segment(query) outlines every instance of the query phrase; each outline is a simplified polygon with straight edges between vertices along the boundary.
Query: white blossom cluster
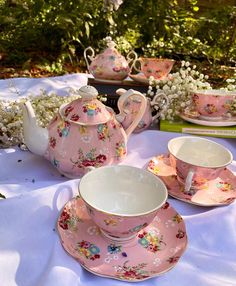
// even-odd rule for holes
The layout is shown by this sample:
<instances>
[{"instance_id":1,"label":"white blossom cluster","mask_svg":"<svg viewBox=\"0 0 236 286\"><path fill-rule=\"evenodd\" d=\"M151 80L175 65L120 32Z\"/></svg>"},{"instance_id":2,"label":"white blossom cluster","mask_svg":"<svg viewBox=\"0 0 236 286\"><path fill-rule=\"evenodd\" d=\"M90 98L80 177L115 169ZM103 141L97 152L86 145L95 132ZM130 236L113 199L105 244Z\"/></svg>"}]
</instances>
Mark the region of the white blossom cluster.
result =
<instances>
[{"instance_id":1,"label":"white blossom cluster","mask_svg":"<svg viewBox=\"0 0 236 286\"><path fill-rule=\"evenodd\" d=\"M191 98L191 94L194 90L203 89L212 89L211 85L207 82L208 76L203 74L196 70L196 65L191 66L188 61L182 61L180 69L174 73L170 73L168 77L162 80L157 80L152 77L149 78L149 86L147 94L148 97L153 98L155 95L163 93L166 95L169 100L169 105L163 105L163 98L164 97L160 96L160 102L156 101L156 103L153 107L154 110L158 110L159 106L163 106L160 117L160 118L172 121L185 109L190 107L192 103Z\"/></svg>"},{"instance_id":2,"label":"white blossom cluster","mask_svg":"<svg viewBox=\"0 0 236 286\"><path fill-rule=\"evenodd\" d=\"M229 91L235 91L236 93L236 72L235 70L234 77L232 78L230 78L226 80L226 86L223 88L222 89ZM233 104L232 103L230 110L231 108L231 113L232 111L235 116L236 114L236 97Z\"/></svg>"},{"instance_id":3,"label":"white blossom cluster","mask_svg":"<svg viewBox=\"0 0 236 286\"><path fill-rule=\"evenodd\" d=\"M236 72L235 70L234 77L232 78L228 78L226 81L226 86L222 88L223 90L232 91L236 91Z\"/></svg>"},{"instance_id":4,"label":"white blossom cluster","mask_svg":"<svg viewBox=\"0 0 236 286\"><path fill-rule=\"evenodd\" d=\"M36 96L31 95L27 99L25 98L13 101L0 101L0 148L7 148L7 147L23 143L23 133L22 118L23 114L22 109L22 105L26 100L30 101L34 109L37 119L38 124L42 126L42 127L46 127L58 110L60 106L64 103L68 103L78 98L78 95L72 94L74 95L66 96L62 97L55 94L47 94L44 90L40 95Z\"/></svg>"}]
</instances>

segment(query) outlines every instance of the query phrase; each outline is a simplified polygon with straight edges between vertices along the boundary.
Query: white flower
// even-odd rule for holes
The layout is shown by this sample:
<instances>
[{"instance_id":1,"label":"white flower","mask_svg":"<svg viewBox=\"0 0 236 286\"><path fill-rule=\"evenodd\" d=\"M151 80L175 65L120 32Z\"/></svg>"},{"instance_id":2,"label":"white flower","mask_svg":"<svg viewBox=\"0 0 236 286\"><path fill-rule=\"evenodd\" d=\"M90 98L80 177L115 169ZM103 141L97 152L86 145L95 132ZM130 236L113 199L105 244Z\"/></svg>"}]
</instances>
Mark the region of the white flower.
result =
<instances>
[{"instance_id":1,"label":"white flower","mask_svg":"<svg viewBox=\"0 0 236 286\"><path fill-rule=\"evenodd\" d=\"M170 89L168 85L164 85L163 88L164 91L166 91Z\"/></svg>"},{"instance_id":2,"label":"white flower","mask_svg":"<svg viewBox=\"0 0 236 286\"><path fill-rule=\"evenodd\" d=\"M185 65L187 67L191 66L190 65L190 62L186 62Z\"/></svg>"}]
</instances>

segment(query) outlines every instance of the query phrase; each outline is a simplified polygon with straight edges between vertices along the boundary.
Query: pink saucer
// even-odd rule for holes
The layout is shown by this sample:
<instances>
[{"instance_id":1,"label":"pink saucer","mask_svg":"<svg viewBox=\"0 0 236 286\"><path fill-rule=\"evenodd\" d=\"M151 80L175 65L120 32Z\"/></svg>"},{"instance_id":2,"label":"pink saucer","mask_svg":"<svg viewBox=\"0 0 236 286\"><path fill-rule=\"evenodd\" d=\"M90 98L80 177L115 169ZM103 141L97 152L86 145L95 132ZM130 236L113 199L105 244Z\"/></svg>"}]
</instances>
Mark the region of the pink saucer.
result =
<instances>
[{"instance_id":1,"label":"pink saucer","mask_svg":"<svg viewBox=\"0 0 236 286\"><path fill-rule=\"evenodd\" d=\"M186 121L192 123L199 125L205 126L220 127L235 126L236 124L236 118L235 116L222 118L223 119L215 119L209 120L203 119L202 120L200 115L197 111L193 110L185 110L184 113L180 114L180 118L181 118Z\"/></svg>"},{"instance_id":2,"label":"pink saucer","mask_svg":"<svg viewBox=\"0 0 236 286\"><path fill-rule=\"evenodd\" d=\"M108 239L103 236L98 228L89 217L82 199L77 197L68 202L64 207L57 221L57 226L62 245L66 251L80 263L84 268L93 273L100 276L126 281L142 281L162 274L174 267L186 249L187 243L187 238L185 224L181 216L167 203L161 208L159 213L150 225L143 230L139 232L138 236L128 243L119 243Z\"/></svg>"},{"instance_id":3,"label":"pink saucer","mask_svg":"<svg viewBox=\"0 0 236 286\"><path fill-rule=\"evenodd\" d=\"M130 74L128 75L133 81L147 85L149 84L149 80L144 74L140 73L141 74Z\"/></svg>"},{"instance_id":4,"label":"pink saucer","mask_svg":"<svg viewBox=\"0 0 236 286\"><path fill-rule=\"evenodd\" d=\"M180 185L177 179L175 169L170 166L169 157L168 155L160 155L151 159L148 165L148 170L150 171L162 179L167 186L169 195L177 199L193 204L203 206L214 206L227 205L235 201L236 195L236 177L229 169L225 168L217 179L206 182L194 195L188 195L183 192L183 186Z\"/></svg>"}]
</instances>

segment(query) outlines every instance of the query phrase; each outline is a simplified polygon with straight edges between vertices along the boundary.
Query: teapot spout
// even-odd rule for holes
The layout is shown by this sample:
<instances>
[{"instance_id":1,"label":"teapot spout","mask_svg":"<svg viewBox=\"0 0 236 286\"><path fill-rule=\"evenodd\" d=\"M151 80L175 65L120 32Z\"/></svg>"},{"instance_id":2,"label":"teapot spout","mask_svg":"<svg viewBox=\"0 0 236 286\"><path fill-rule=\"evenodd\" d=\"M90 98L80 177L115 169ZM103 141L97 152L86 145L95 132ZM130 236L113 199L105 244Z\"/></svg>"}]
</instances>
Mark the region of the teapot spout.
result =
<instances>
[{"instance_id":1,"label":"teapot spout","mask_svg":"<svg viewBox=\"0 0 236 286\"><path fill-rule=\"evenodd\" d=\"M26 101L23 105L23 134L25 142L26 145L31 152L35 154L43 156L44 155L46 151L48 146L49 138L48 130L37 125L36 120L35 114L30 102Z\"/></svg>"}]
</instances>

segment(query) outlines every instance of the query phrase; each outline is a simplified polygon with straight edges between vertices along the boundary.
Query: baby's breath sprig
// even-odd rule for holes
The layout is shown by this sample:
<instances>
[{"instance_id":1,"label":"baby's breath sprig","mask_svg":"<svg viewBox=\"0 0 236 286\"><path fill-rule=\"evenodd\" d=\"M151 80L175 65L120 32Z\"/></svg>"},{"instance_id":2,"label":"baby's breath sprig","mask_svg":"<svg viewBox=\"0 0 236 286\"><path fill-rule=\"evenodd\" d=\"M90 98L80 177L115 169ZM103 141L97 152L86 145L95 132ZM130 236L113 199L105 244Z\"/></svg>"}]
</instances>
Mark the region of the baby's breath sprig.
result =
<instances>
[{"instance_id":1,"label":"baby's breath sprig","mask_svg":"<svg viewBox=\"0 0 236 286\"><path fill-rule=\"evenodd\" d=\"M29 100L34 108L38 124L43 127L47 126L57 112L59 108L62 104L71 102L79 97L78 95L60 96L54 94L47 94L46 91L41 91L41 94L37 96L30 95L29 97L25 98L21 98L13 101L3 100L0 101L0 148L5 148L19 144L23 143L23 128L22 123L23 119L22 104L27 100Z\"/></svg>"},{"instance_id":2,"label":"baby's breath sprig","mask_svg":"<svg viewBox=\"0 0 236 286\"><path fill-rule=\"evenodd\" d=\"M196 70L196 65L191 66L188 61L182 61L180 69L174 73L170 73L168 77L162 80L157 80L153 78L155 77L150 77L149 82L149 86L147 94L148 97L153 98L157 94L163 93L167 96L169 100L169 104L163 108L160 117L162 119L166 119L171 121L176 119L181 112L185 109L190 107L192 103L191 100L191 92L198 89L212 89L211 85L207 82L208 76L203 74ZM153 107L154 110L157 109L155 105L159 105L158 100ZM160 96L160 101L164 100Z\"/></svg>"}]
</instances>

